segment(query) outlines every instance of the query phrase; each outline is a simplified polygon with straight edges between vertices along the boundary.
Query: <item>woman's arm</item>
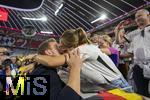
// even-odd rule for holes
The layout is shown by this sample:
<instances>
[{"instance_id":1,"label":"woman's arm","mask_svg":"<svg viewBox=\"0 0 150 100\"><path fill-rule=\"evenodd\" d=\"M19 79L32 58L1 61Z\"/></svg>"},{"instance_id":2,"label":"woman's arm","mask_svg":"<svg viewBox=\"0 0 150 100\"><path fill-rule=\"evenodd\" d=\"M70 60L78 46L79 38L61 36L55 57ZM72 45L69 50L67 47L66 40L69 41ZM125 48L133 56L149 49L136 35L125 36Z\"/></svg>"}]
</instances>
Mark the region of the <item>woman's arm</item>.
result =
<instances>
[{"instance_id":1,"label":"woman's arm","mask_svg":"<svg viewBox=\"0 0 150 100\"><path fill-rule=\"evenodd\" d=\"M40 55L36 55L34 58L35 61L46 66L53 68L55 68L64 64L65 64L65 56L64 55L56 56Z\"/></svg>"}]
</instances>

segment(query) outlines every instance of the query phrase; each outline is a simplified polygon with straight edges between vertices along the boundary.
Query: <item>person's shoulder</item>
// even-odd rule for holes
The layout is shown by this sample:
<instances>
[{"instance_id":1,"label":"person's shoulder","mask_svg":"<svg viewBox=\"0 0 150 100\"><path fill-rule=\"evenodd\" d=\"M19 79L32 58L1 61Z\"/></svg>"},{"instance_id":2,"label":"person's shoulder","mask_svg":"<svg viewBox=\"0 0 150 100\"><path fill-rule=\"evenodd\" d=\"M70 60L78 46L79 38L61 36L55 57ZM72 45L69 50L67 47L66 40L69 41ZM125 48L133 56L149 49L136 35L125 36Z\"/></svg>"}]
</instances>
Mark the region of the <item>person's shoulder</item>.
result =
<instances>
[{"instance_id":1,"label":"person's shoulder","mask_svg":"<svg viewBox=\"0 0 150 100\"><path fill-rule=\"evenodd\" d=\"M96 45L92 44L86 44L82 46L85 48L90 48L88 49L93 48L98 48Z\"/></svg>"},{"instance_id":2,"label":"person's shoulder","mask_svg":"<svg viewBox=\"0 0 150 100\"><path fill-rule=\"evenodd\" d=\"M87 44L80 46L79 49L81 52L86 51L88 52L98 50L99 49L96 45L92 44Z\"/></svg>"},{"instance_id":3,"label":"person's shoulder","mask_svg":"<svg viewBox=\"0 0 150 100\"><path fill-rule=\"evenodd\" d=\"M140 29L136 29L136 30L130 32L126 35L124 36L128 39L127 40L131 41L142 31Z\"/></svg>"},{"instance_id":4,"label":"person's shoulder","mask_svg":"<svg viewBox=\"0 0 150 100\"><path fill-rule=\"evenodd\" d=\"M149 24L146 28L145 26L145 30L148 30L149 32L150 28L150 26Z\"/></svg>"},{"instance_id":5,"label":"person's shoulder","mask_svg":"<svg viewBox=\"0 0 150 100\"><path fill-rule=\"evenodd\" d=\"M47 66L41 65L43 64L39 64L38 66L37 64L37 70L41 70L50 71L56 71L56 68L52 68Z\"/></svg>"},{"instance_id":6,"label":"person's shoulder","mask_svg":"<svg viewBox=\"0 0 150 100\"><path fill-rule=\"evenodd\" d=\"M139 33L140 31L140 29L135 29L137 30L134 30L128 33L127 35L135 35Z\"/></svg>"},{"instance_id":7,"label":"person's shoulder","mask_svg":"<svg viewBox=\"0 0 150 100\"><path fill-rule=\"evenodd\" d=\"M51 73L56 73L56 69L52 68L50 68L41 64L37 65L36 67L32 72L33 75L40 75L45 74L43 75L47 74L51 74L49 73L53 74Z\"/></svg>"}]
</instances>

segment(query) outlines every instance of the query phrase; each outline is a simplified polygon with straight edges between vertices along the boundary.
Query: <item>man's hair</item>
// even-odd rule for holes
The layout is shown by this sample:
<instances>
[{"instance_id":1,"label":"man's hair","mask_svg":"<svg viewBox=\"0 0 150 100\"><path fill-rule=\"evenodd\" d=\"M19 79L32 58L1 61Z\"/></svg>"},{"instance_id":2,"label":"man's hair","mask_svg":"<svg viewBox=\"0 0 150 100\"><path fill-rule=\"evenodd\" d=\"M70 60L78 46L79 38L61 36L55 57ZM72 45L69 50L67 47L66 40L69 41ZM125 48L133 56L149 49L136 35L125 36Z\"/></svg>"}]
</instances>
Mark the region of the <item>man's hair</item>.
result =
<instances>
[{"instance_id":1,"label":"man's hair","mask_svg":"<svg viewBox=\"0 0 150 100\"><path fill-rule=\"evenodd\" d=\"M143 11L144 12L148 15L150 14L150 12L146 9L141 9L139 10L135 13Z\"/></svg>"},{"instance_id":2,"label":"man's hair","mask_svg":"<svg viewBox=\"0 0 150 100\"><path fill-rule=\"evenodd\" d=\"M49 49L49 42L55 42L57 41L53 38L49 38L51 39L46 40L39 45L38 50L38 54L44 54L45 50Z\"/></svg>"}]
</instances>

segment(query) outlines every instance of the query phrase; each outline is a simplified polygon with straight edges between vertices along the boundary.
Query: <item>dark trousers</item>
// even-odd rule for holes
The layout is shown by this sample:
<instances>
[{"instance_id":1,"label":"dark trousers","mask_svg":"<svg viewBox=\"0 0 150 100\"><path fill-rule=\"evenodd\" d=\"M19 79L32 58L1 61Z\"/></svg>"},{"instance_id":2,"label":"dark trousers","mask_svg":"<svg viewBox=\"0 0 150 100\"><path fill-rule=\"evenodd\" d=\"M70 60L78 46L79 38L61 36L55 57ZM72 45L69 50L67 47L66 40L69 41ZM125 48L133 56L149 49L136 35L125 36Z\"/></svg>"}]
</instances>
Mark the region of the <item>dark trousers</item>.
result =
<instances>
[{"instance_id":1,"label":"dark trousers","mask_svg":"<svg viewBox=\"0 0 150 100\"><path fill-rule=\"evenodd\" d=\"M127 80L128 68L129 70L128 66L129 68L129 64L125 63L126 64L119 64L118 67L119 71L122 73L123 77Z\"/></svg>"},{"instance_id":2,"label":"dark trousers","mask_svg":"<svg viewBox=\"0 0 150 100\"><path fill-rule=\"evenodd\" d=\"M149 80L144 78L143 73L143 69L141 68L137 65L135 65L133 69L133 77L135 84L137 88L137 93L145 96L150 97L148 91L148 86Z\"/></svg>"}]
</instances>

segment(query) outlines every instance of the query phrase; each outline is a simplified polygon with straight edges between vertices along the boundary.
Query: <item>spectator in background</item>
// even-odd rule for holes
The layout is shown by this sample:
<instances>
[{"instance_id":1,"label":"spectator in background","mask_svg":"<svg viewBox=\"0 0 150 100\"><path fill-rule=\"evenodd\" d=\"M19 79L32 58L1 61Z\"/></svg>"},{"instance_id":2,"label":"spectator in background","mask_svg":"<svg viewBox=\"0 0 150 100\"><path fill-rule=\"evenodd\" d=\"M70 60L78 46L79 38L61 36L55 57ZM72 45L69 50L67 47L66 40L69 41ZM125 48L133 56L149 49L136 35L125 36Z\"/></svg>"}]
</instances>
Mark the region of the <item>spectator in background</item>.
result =
<instances>
[{"instance_id":1,"label":"spectator in background","mask_svg":"<svg viewBox=\"0 0 150 100\"><path fill-rule=\"evenodd\" d=\"M3 61L2 64L3 68L3 72L6 77L3 76L2 80L3 78L3 82L4 84L6 79L6 92L5 90L6 94L8 94L12 92L12 90L10 91L9 87L13 87L11 86L13 85L11 81L13 81L15 78L17 74L17 70L15 68L14 70L13 63L11 60L12 59L7 59ZM1 75L1 77L2 77L2 76Z\"/></svg>"},{"instance_id":2,"label":"spectator in background","mask_svg":"<svg viewBox=\"0 0 150 100\"><path fill-rule=\"evenodd\" d=\"M119 61L118 68L123 75L126 80L129 79L127 77L129 69L130 69L129 66L132 62L132 58L130 57L126 57L127 49L129 48L130 44L127 42L119 43L121 44L116 43L116 41L114 41L112 45L112 47L116 48L119 52Z\"/></svg>"},{"instance_id":3,"label":"spectator in background","mask_svg":"<svg viewBox=\"0 0 150 100\"><path fill-rule=\"evenodd\" d=\"M110 37L107 35L102 35L100 41L99 42L99 46L102 52L108 55L117 67L118 65L119 61L118 63L119 59L119 54L118 50L112 47L112 41L111 37Z\"/></svg>"},{"instance_id":4,"label":"spectator in background","mask_svg":"<svg viewBox=\"0 0 150 100\"><path fill-rule=\"evenodd\" d=\"M8 55L6 55L8 51L8 49L3 47L0 47L0 65L1 65L3 61L7 58Z\"/></svg>"},{"instance_id":5,"label":"spectator in background","mask_svg":"<svg viewBox=\"0 0 150 100\"><path fill-rule=\"evenodd\" d=\"M139 28L131 32L126 35L124 35L124 27L122 23L122 21L115 29L115 34L116 32L118 42L120 43L124 41L126 41L130 42L130 48L128 50L128 54L127 52L126 57L130 57L134 56L134 65L135 65L133 69L133 76L135 83L137 87L137 93L142 94L142 95L150 97L148 91L148 87L150 76L149 79L147 78L149 75L146 78L145 75L146 74L150 73L150 68L145 70L145 68L148 68L148 66L150 63L150 44L149 46L150 40L150 18L149 11L148 11L145 9L140 9L142 10L138 10L135 15L135 20L137 24L138 27ZM147 72L148 70L149 72Z\"/></svg>"},{"instance_id":6,"label":"spectator in background","mask_svg":"<svg viewBox=\"0 0 150 100\"><path fill-rule=\"evenodd\" d=\"M3 69L6 76L12 76L14 79L15 77L18 73L18 71L16 70L18 70L15 66L11 59L7 59L3 61L2 64Z\"/></svg>"},{"instance_id":7,"label":"spectator in background","mask_svg":"<svg viewBox=\"0 0 150 100\"><path fill-rule=\"evenodd\" d=\"M98 46L99 39L99 35L97 34L95 34L93 33L90 38L91 42L95 45Z\"/></svg>"},{"instance_id":8,"label":"spectator in background","mask_svg":"<svg viewBox=\"0 0 150 100\"><path fill-rule=\"evenodd\" d=\"M0 75L4 75L3 67L2 62L6 61L4 60L7 59L7 55L6 54L8 51L8 49L3 47L0 47Z\"/></svg>"}]
</instances>

